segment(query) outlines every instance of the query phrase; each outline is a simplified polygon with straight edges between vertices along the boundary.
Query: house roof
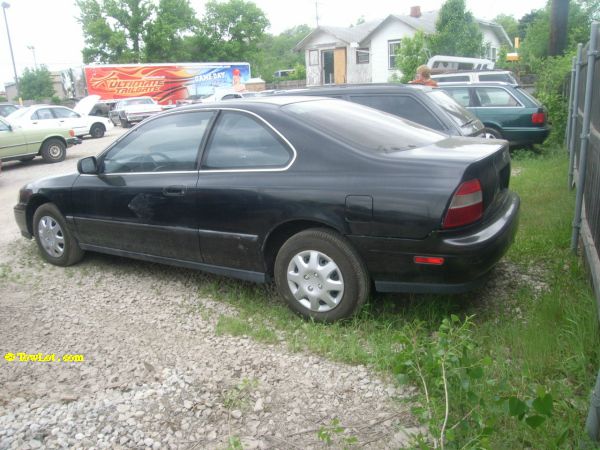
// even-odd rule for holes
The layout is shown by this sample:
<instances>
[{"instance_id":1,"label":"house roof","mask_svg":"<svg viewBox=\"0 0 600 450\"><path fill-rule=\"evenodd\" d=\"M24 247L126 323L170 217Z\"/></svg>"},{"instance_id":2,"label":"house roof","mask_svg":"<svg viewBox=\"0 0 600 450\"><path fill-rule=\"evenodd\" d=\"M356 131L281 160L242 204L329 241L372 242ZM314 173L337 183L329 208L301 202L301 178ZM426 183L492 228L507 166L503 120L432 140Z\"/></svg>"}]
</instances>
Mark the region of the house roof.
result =
<instances>
[{"instance_id":1,"label":"house roof","mask_svg":"<svg viewBox=\"0 0 600 450\"><path fill-rule=\"evenodd\" d=\"M356 26L348 27L342 27L320 26L314 30L295 46L294 50L298 51L303 49L313 36L320 32L327 33L348 44L353 42L362 43L366 43L371 37L383 24L394 20L403 22L407 25L416 30L422 31L428 34L435 32L435 25L440 11L428 11L422 13L420 17L415 17L408 15L400 15L390 14L384 19L364 23ZM500 41L512 46L511 42L503 27L496 23L479 19L475 19L480 26L486 26L492 29Z\"/></svg>"}]
</instances>

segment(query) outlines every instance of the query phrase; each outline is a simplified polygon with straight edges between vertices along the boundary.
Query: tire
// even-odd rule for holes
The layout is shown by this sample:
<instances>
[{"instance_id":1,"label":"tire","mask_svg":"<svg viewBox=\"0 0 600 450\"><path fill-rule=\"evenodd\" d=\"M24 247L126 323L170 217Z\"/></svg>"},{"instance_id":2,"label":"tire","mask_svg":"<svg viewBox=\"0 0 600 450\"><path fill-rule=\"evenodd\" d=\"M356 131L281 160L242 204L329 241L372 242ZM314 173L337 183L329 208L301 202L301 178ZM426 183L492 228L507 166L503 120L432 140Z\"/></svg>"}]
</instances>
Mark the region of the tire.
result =
<instances>
[{"instance_id":1,"label":"tire","mask_svg":"<svg viewBox=\"0 0 600 450\"><path fill-rule=\"evenodd\" d=\"M19 161L24 163L27 162L28 162L34 159L36 157L34 156L29 156L25 157L19 158Z\"/></svg>"},{"instance_id":2,"label":"tire","mask_svg":"<svg viewBox=\"0 0 600 450\"><path fill-rule=\"evenodd\" d=\"M66 156L66 146L60 139L51 138L44 142L41 152L42 157L46 163L55 163L60 162L64 160Z\"/></svg>"},{"instance_id":3,"label":"tire","mask_svg":"<svg viewBox=\"0 0 600 450\"><path fill-rule=\"evenodd\" d=\"M120 123L122 127L123 128L129 128L131 127L131 123L127 120L122 118L120 119Z\"/></svg>"},{"instance_id":4,"label":"tire","mask_svg":"<svg viewBox=\"0 0 600 450\"><path fill-rule=\"evenodd\" d=\"M494 128L488 127L486 127L482 129L482 136L487 139L503 139L502 135L499 131Z\"/></svg>"},{"instance_id":5,"label":"tire","mask_svg":"<svg viewBox=\"0 0 600 450\"><path fill-rule=\"evenodd\" d=\"M97 123L93 124L90 130L90 135L94 138L102 138L104 135L106 130L104 126L104 125Z\"/></svg>"},{"instance_id":6,"label":"tire","mask_svg":"<svg viewBox=\"0 0 600 450\"><path fill-rule=\"evenodd\" d=\"M45 203L38 207L34 214L33 221L33 231L38 248L43 258L51 264L64 267L72 265L80 261L84 254L75 238L73 237L68 229L64 218L56 206L52 203Z\"/></svg>"},{"instance_id":7,"label":"tire","mask_svg":"<svg viewBox=\"0 0 600 450\"><path fill-rule=\"evenodd\" d=\"M370 278L366 268L357 252L345 238L330 230L317 228L303 231L289 238L283 245L277 254L274 270L275 281L279 292L291 309L305 318L321 322L331 322L350 317L360 310L369 295L370 287ZM328 283L333 289L327 289Z\"/></svg>"}]
</instances>

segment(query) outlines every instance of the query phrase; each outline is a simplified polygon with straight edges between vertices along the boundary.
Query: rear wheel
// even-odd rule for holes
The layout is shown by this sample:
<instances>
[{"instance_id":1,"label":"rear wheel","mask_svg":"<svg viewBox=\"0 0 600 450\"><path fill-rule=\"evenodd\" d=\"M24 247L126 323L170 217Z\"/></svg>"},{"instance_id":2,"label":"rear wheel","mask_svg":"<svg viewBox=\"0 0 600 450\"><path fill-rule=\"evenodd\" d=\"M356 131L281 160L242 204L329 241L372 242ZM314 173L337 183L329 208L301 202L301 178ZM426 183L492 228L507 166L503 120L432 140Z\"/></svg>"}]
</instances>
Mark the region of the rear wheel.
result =
<instances>
[{"instance_id":1,"label":"rear wheel","mask_svg":"<svg viewBox=\"0 0 600 450\"><path fill-rule=\"evenodd\" d=\"M104 125L97 123L92 126L90 130L90 135L94 138L100 138L104 136L106 130L104 126Z\"/></svg>"},{"instance_id":2,"label":"rear wheel","mask_svg":"<svg viewBox=\"0 0 600 450\"><path fill-rule=\"evenodd\" d=\"M482 131L482 136L487 139L503 139L503 137L501 133L497 130L493 128L489 127L485 127Z\"/></svg>"},{"instance_id":3,"label":"rear wheel","mask_svg":"<svg viewBox=\"0 0 600 450\"><path fill-rule=\"evenodd\" d=\"M274 272L277 288L291 309L303 316L321 322L329 322L350 317L360 309L368 297L370 288L369 275L359 255L347 240L338 234L326 229L309 229L293 236L286 241L280 249L276 258Z\"/></svg>"},{"instance_id":4,"label":"rear wheel","mask_svg":"<svg viewBox=\"0 0 600 450\"><path fill-rule=\"evenodd\" d=\"M42 147L41 154L44 160L49 163L54 163L59 162L64 160L66 155L66 146L60 139L51 138L44 142Z\"/></svg>"},{"instance_id":5,"label":"rear wheel","mask_svg":"<svg viewBox=\"0 0 600 450\"><path fill-rule=\"evenodd\" d=\"M84 253L79 246L76 240L71 234L68 229L64 218L56 206L52 203L45 203L36 209L33 219L33 230L36 242L43 258L50 263L59 266L68 266L76 263L82 258Z\"/></svg>"}]
</instances>

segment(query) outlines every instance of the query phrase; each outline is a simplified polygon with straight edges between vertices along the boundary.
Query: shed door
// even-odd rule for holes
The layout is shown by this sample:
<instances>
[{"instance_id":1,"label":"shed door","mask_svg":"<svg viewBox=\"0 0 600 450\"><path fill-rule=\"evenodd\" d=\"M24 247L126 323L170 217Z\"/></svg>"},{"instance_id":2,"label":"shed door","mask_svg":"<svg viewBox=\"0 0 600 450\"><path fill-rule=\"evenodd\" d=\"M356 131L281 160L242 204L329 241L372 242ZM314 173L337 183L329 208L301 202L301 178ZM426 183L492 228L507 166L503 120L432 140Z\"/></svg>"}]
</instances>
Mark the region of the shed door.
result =
<instances>
[{"instance_id":1,"label":"shed door","mask_svg":"<svg viewBox=\"0 0 600 450\"><path fill-rule=\"evenodd\" d=\"M334 76L335 84L346 84L346 48L336 48L334 52Z\"/></svg>"}]
</instances>

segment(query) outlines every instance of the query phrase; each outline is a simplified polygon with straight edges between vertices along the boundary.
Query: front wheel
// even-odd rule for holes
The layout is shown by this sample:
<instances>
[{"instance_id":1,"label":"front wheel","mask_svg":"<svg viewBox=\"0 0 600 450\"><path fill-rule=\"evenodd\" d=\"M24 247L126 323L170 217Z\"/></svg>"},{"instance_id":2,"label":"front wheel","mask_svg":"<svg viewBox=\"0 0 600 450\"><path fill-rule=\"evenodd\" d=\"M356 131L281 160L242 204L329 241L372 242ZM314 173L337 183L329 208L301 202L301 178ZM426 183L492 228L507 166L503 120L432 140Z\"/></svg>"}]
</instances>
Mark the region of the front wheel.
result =
<instances>
[{"instance_id":1,"label":"front wheel","mask_svg":"<svg viewBox=\"0 0 600 450\"><path fill-rule=\"evenodd\" d=\"M503 137L501 133L497 130L493 128L487 127L485 127L482 131L482 137L486 138L487 139L503 139Z\"/></svg>"},{"instance_id":2,"label":"front wheel","mask_svg":"<svg viewBox=\"0 0 600 450\"><path fill-rule=\"evenodd\" d=\"M49 163L53 163L60 162L64 160L66 156L66 147L65 143L58 139L52 138L45 141L42 147L41 154L45 162Z\"/></svg>"},{"instance_id":3,"label":"front wheel","mask_svg":"<svg viewBox=\"0 0 600 450\"><path fill-rule=\"evenodd\" d=\"M286 241L279 251L275 263L274 275L278 290L290 308L305 318L309 318L320 322L331 322L349 317L359 311L369 295L370 281L367 270L359 255L347 240L338 234L327 229L309 229L293 236Z\"/></svg>"},{"instance_id":4,"label":"front wheel","mask_svg":"<svg viewBox=\"0 0 600 450\"><path fill-rule=\"evenodd\" d=\"M84 254L75 238L73 237L68 229L64 218L56 206L52 203L45 203L36 209L33 219L33 230L36 242L43 258L50 263L59 266L69 266L81 260Z\"/></svg>"}]
</instances>

